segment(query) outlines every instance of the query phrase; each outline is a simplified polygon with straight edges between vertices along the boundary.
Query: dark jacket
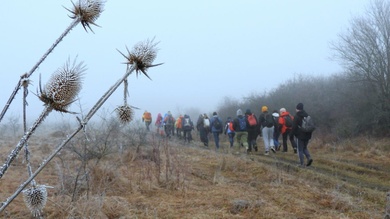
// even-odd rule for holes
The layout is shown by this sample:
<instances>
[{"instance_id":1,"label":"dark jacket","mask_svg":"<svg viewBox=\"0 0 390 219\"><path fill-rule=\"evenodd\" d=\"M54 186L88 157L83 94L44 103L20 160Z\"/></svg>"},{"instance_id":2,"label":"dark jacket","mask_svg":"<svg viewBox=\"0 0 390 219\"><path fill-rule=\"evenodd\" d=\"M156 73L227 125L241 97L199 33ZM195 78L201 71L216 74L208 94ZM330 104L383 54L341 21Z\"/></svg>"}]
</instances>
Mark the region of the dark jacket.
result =
<instances>
[{"instance_id":1,"label":"dark jacket","mask_svg":"<svg viewBox=\"0 0 390 219\"><path fill-rule=\"evenodd\" d=\"M308 114L306 111L302 110L300 111L298 111L294 117L292 129L292 134L297 138L303 140L307 140L311 139L312 133L306 132L304 132L300 130L300 125L301 127L303 118L308 116Z\"/></svg>"},{"instance_id":2,"label":"dark jacket","mask_svg":"<svg viewBox=\"0 0 390 219\"><path fill-rule=\"evenodd\" d=\"M223 123L221 119L216 115L214 115L210 120L211 133L212 132L224 133L223 132ZM220 129L216 129L216 127L214 127L214 123L217 119L220 122L221 126L221 128Z\"/></svg>"},{"instance_id":3,"label":"dark jacket","mask_svg":"<svg viewBox=\"0 0 390 219\"><path fill-rule=\"evenodd\" d=\"M241 115L237 116L233 121L233 127L236 132L245 132L247 131L249 127L249 123L247 119L244 115ZM238 118L245 118L246 126L245 130L240 130L240 127Z\"/></svg>"}]
</instances>

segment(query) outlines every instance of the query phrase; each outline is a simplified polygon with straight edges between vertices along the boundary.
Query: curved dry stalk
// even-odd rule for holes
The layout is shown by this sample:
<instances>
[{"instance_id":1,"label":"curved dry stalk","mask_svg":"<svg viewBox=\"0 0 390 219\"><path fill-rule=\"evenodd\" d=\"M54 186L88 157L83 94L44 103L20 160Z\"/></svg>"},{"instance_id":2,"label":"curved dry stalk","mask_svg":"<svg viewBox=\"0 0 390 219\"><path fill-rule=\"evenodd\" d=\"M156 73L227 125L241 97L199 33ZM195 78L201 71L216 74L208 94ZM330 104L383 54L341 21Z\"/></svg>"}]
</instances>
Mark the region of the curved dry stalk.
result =
<instances>
[{"instance_id":1,"label":"curved dry stalk","mask_svg":"<svg viewBox=\"0 0 390 219\"><path fill-rule=\"evenodd\" d=\"M39 117L35 122L28 132L25 133L19 142L16 146L14 150L8 156L6 161L0 169L0 179L2 178L5 173L8 169L8 168L19 153L22 147L26 144L28 140L35 131L36 129L44 120L49 114L52 110L53 108L49 107L51 106L46 106L43 111Z\"/></svg>"},{"instance_id":2,"label":"curved dry stalk","mask_svg":"<svg viewBox=\"0 0 390 219\"><path fill-rule=\"evenodd\" d=\"M28 93L28 88L29 82L27 79L23 84L23 132L26 133L27 131L27 120L26 122L27 112L26 108L27 104L27 100L26 100ZM26 162L28 175L31 176L32 174L32 170L30 160L30 152L28 148L28 143L27 140L24 146L25 154L25 160ZM35 186L35 182L33 179L32 184L34 186Z\"/></svg>"}]
</instances>

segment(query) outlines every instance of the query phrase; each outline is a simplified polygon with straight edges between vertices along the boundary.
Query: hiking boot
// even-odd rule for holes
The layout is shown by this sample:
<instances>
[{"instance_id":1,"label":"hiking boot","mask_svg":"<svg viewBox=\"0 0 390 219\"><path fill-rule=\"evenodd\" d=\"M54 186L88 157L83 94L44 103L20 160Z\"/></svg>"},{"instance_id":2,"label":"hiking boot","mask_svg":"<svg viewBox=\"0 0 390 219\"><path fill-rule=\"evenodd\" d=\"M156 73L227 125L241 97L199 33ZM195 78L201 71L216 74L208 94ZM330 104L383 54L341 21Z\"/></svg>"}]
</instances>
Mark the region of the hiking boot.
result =
<instances>
[{"instance_id":1,"label":"hiking boot","mask_svg":"<svg viewBox=\"0 0 390 219\"><path fill-rule=\"evenodd\" d=\"M296 148L292 149L294 150L294 154L297 154L297 149Z\"/></svg>"},{"instance_id":2,"label":"hiking boot","mask_svg":"<svg viewBox=\"0 0 390 219\"><path fill-rule=\"evenodd\" d=\"M268 151L264 151L266 152L263 154L268 156L269 154L269 152Z\"/></svg>"},{"instance_id":3,"label":"hiking boot","mask_svg":"<svg viewBox=\"0 0 390 219\"><path fill-rule=\"evenodd\" d=\"M276 153L275 147L271 147L271 151L274 153Z\"/></svg>"},{"instance_id":4,"label":"hiking boot","mask_svg":"<svg viewBox=\"0 0 390 219\"><path fill-rule=\"evenodd\" d=\"M258 147L256 146L254 146L254 150L257 152L258 151Z\"/></svg>"},{"instance_id":5,"label":"hiking boot","mask_svg":"<svg viewBox=\"0 0 390 219\"><path fill-rule=\"evenodd\" d=\"M313 160L314 159L309 159L309 160L306 166L310 166L312 164Z\"/></svg>"}]
</instances>

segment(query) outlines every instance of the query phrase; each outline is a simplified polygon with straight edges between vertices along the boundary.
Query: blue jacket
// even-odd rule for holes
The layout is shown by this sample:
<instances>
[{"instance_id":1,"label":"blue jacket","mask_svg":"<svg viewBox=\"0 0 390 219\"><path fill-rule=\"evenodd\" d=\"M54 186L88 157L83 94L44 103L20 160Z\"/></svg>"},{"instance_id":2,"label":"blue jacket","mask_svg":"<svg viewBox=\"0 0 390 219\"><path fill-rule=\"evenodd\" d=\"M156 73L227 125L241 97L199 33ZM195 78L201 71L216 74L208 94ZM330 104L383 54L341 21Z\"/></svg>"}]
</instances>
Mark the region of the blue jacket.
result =
<instances>
[{"instance_id":1,"label":"blue jacket","mask_svg":"<svg viewBox=\"0 0 390 219\"><path fill-rule=\"evenodd\" d=\"M223 123L221 119L216 115L214 115L210 120L211 133L212 132L217 132L222 133L223 131ZM220 129L216 129L214 125L214 123L217 119L220 122L221 126L221 128Z\"/></svg>"}]
</instances>

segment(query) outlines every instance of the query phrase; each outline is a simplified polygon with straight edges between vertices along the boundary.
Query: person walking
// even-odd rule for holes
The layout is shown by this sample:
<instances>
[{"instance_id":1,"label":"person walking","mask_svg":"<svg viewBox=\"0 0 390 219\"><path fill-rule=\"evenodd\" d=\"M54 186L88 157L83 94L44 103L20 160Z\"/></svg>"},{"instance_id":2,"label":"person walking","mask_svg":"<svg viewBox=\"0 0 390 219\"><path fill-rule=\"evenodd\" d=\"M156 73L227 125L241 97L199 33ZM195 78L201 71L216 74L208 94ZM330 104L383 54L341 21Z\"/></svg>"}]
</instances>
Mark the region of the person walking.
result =
<instances>
[{"instance_id":1,"label":"person walking","mask_svg":"<svg viewBox=\"0 0 390 219\"><path fill-rule=\"evenodd\" d=\"M170 111L169 110L167 114L165 114L164 118L163 122L164 120L164 130L166 134L166 137L170 138L170 137L174 135L174 126L175 120L172 115Z\"/></svg>"},{"instance_id":2,"label":"person walking","mask_svg":"<svg viewBox=\"0 0 390 219\"><path fill-rule=\"evenodd\" d=\"M144 122L146 127L147 131L150 131L150 128L149 127L152 121L152 117L151 113L146 110L145 111L143 114L142 118L142 122Z\"/></svg>"},{"instance_id":3,"label":"person walking","mask_svg":"<svg viewBox=\"0 0 390 219\"><path fill-rule=\"evenodd\" d=\"M233 126L233 121L231 117L228 117L226 122L225 125L224 132L225 136L227 134L229 139L230 147L231 148L233 147L234 143L235 132Z\"/></svg>"},{"instance_id":4,"label":"person walking","mask_svg":"<svg viewBox=\"0 0 390 219\"><path fill-rule=\"evenodd\" d=\"M274 132L274 120L271 114L268 113L268 107L263 105L261 110L262 112L259 117L259 123L261 126L261 130L264 143L265 151L264 155L269 155L269 150L272 150L272 152L276 153L276 151L274 145L274 140L273 136Z\"/></svg>"},{"instance_id":5,"label":"person walking","mask_svg":"<svg viewBox=\"0 0 390 219\"><path fill-rule=\"evenodd\" d=\"M216 146L216 150L219 150L220 145L219 144L219 135L222 134L223 130L223 124L222 120L218 117L217 112L213 112L213 116L210 120L210 124L211 132L213 133L214 141Z\"/></svg>"},{"instance_id":6,"label":"person walking","mask_svg":"<svg viewBox=\"0 0 390 219\"><path fill-rule=\"evenodd\" d=\"M295 136L297 141L298 153L301 168L305 166L304 159L305 156L307 160L306 166L310 166L312 164L313 160L309 152L308 147L309 140L310 140L312 136L312 132L307 132L303 131L301 127L302 127L303 119L308 117L310 115L304 110L304 106L303 103L298 103L296 107L296 114L294 117L292 131L293 135Z\"/></svg>"},{"instance_id":7,"label":"person walking","mask_svg":"<svg viewBox=\"0 0 390 219\"><path fill-rule=\"evenodd\" d=\"M247 119L243 114L242 110L240 109L238 109L236 113L237 117L233 120L233 129L235 130L236 134L236 145L237 143L235 154L240 154L241 143L246 149L247 154L248 152L248 134L247 130L249 125L249 123Z\"/></svg>"},{"instance_id":8,"label":"person walking","mask_svg":"<svg viewBox=\"0 0 390 219\"><path fill-rule=\"evenodd\" d=\"M184 142L188 142L188 143L192 140L192 136L191 132L194 128L193 121L191 119L189 115L185 114L182 120L182 127Z\"/></svg>"},{"instance_id":9,"label":"person walking","mask_svg":"<svg viewBox=\"0 0 390 219\"><path fill-rule=\"evenodd\" d=\"M183 116L180 114L178 118L177 118L175 123L176 131L176 135L180 140L182 137L182 122Z\"/></svg>"},{"instance_id":10,"label":"person walking","mask_svg":"<svg viewBox=\"0 0 390 219\"><path fill-rule=\"evenodd\" d=\"M280 145L279 141L280 133L279 119L279 115L280 116L277 110L274 110L272 114L272 116L274 120L274 132L273 137L275 149L278 151L280 150Z\"/></svg>"},{"instance_id":11,"label":"person walking","mask_svg":"<svg viewBox=\"0 0 390 219\"><path fill-rule=\"evenodd\" d=\"M279 124L280 130L282 137L282 152L288 152L287 142L288 138L290 142L295 154L297 153L297 146L295 141L294 140L294 136L291 132L294 118L285 108L281 108L280 111Z\"/></svg>"},{"instance_id":12,"label":"person walking","mask_svg":"<svg viewBox=\"0 0 390 219\"><path fill-rule=\"evenodd\" d=\"M206 112L204 115L200 114L197 121L196 128L199 133L201 142L205 145L204 146L208 147L209 139L208 140L208 135L210 127L210 122L209 117L208 119Z\"/></svg>"},{"instance_id":13,"label":"person walking","mask_svg":"<svg viewBox=\"0 0 390 219\"><path fill-rule=\"evenodd\" d=\"M157 134L162 136L163 134L163 129L162 131L163 123L163 118L161 113L158 113L156 120L155 125L157 128Z\"/></svg>"},{"instance_id":14,"label":"person walking","mask_svg":"<svg viewBox=\"0 0 390 219\"><path fill-rule=\"evenodd\" d=\"M252 113L250 109L247 109L245 113L245 116L248 121L249 124L247 128L248 137L247 139L248 143L248 147L247 151L248 153L252 152L252 148L253 149L257 152L258 150L256 142L258 134L258 128L259 128L257 120L258 120L256 116Z\"/></svg>"}]
</instances>

